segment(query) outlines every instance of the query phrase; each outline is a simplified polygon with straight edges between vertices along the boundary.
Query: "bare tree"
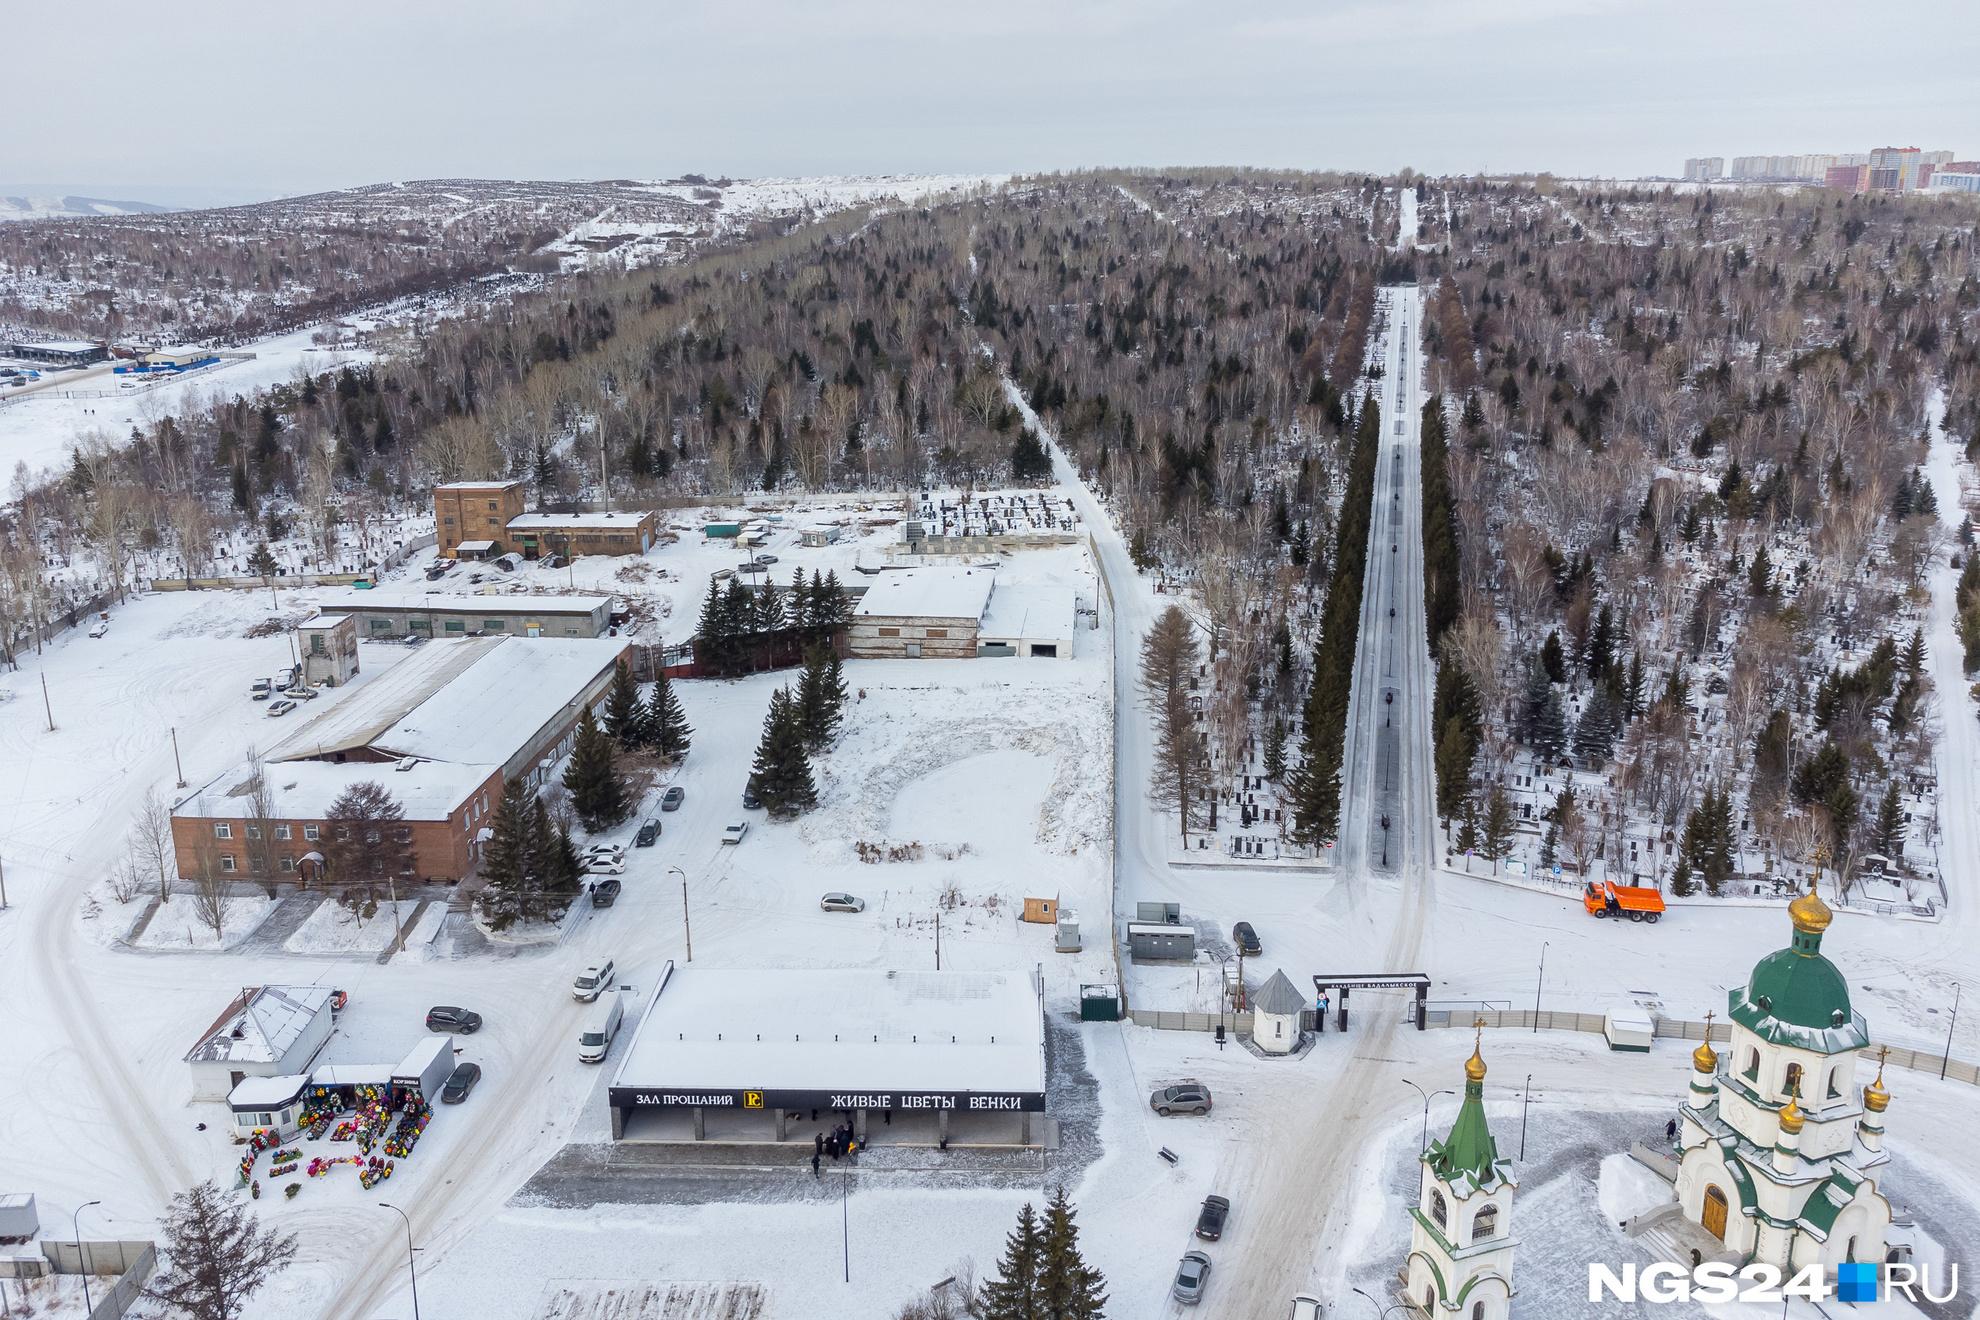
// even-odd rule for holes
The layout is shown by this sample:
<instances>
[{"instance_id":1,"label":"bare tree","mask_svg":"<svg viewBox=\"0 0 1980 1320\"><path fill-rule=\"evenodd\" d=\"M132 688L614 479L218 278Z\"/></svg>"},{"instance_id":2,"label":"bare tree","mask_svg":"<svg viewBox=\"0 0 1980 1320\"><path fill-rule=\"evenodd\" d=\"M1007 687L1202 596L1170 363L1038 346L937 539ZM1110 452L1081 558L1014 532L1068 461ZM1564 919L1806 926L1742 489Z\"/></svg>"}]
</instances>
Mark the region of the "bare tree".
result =
<instances>
[{"instance_id":1,"label":"bare tree","mask_svg":"<svg viewBox=\"0 0 1980 1320\"><path fill-rule=\"evenodd\" d=\"M137 870L155 885L161 904L170 901L177 872L176 852L172 829L171 808L154 787L148 790L140 802L130 834L130 853Z\"/></svg>"}]
</instances>

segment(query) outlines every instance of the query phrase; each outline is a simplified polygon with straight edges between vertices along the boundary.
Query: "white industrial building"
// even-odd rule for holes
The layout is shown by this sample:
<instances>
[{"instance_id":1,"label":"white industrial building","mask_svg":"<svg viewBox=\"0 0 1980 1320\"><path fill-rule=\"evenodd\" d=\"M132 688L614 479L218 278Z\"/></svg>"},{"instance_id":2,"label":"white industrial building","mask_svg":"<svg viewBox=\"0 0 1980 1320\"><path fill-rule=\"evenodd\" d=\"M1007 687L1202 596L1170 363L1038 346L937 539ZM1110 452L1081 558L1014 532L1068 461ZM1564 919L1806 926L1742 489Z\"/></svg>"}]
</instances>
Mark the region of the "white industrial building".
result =
<instances>
[{"instance_id":1,"label":"white industrial building","mask_svg":"<svg viewBox=\"0 0 1980 1320\"><path fill-rule=\"evenodd\" d=\"M1052 584L999 584L995 568L941 566L881 572L855 606L847 643L850 655L859 658L969 658L979 656L1071 657L1078 601L1073 588Z\"/></svg>"},{"instance_id":2,"label":"white industrial building","mask_svg":"<svg viewBox=\"0 0 1980 1320\"><path fill-rule=\"evenodd\" d=\"M332 1005L334 991L329 987L268 985L245 987L184 1057L191 1069L196 1099L224 1100L247 1078L268 1078L306 1073L331 1033L334 1016Z\"/></svg>"}]
</instances>

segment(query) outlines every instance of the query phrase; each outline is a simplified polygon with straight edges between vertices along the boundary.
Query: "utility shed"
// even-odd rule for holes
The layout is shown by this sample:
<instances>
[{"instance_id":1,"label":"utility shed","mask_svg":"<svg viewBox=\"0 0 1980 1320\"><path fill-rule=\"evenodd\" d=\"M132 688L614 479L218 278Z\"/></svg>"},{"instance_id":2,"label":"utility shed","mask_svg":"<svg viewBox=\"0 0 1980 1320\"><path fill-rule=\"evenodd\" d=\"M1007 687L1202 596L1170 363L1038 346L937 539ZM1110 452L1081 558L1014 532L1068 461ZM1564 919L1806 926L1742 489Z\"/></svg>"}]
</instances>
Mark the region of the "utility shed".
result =
<instances>
[{"instance_id":1,"label":"utility shed","mask_svg":"<svg viewBox=\"0 0 1980 1320\"><path fill-rule=\"evenodd\" d=\"M855 606L848 638L849 654L861 658L969 658L975 656L981 621L991 598L995 575L992 568L941 567L889 571L880 574Z\"/></svg>"},{"instance_id":2,"label":"utility shed","mask_svg":"<svg viewBox=\"0 0 1980 1320\"><path fill-rule=\"evenodd\" d=\"M1134 961L1193 961L1195 953L1195 933L1192 927L1177 925L1134 922L1128 924L1127 931L1130 955Z\"/></svg>"},{"instance_id":3,"label":"utility shed","mask_svg":"<svg viewBox=\"0 0 1980 1320\"><path fill-rule=\"evenodd\" d=\"M1277 970L1250 1000L1253 1013L1253 1041L1260 1049L1270 1054L1286 1054L1297 1048L1301 1035L1300 1018L1307 1005L1307 1000L1281 970Z\"/></svg>"},{"instance_id":4,"label":"utility shed","mask_svg":"<svg viewBox=\"0 0 1980 1320\"><path fill-rule=\"evenodd\" d=\"M331 987L270 985L245 987L202 1035L198 1043L184 1056L192 1071L195 1099L224 1100L246 1078L265 1078L304 1073L330 1034L333 1019Z\"/></svg>"}]
</instances>

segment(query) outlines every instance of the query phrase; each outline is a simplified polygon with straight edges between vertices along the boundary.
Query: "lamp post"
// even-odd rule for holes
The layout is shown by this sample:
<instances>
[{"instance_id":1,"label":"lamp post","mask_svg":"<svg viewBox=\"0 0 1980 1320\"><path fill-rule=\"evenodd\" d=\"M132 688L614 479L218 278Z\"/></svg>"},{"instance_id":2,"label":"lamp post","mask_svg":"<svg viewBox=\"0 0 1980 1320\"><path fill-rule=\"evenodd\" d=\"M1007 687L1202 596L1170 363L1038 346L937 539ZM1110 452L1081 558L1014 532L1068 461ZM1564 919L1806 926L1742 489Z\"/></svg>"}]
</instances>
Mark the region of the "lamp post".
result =
<instances>
[{"instance_id":1,"label":"lamp post","mask_svg":"<svg viewBox=\"0 0 1980 1320\"><path fill-rule=\"evenodd\" d=\"M81 1210L101 1205L102 1200L93 1200L77 1207L72 1216L72 1233L78 1253L78 1265L85 1295L85 1315L93 1309L88 1282L89 1273L80 1238L79 1221Z\"/></svg>"},{"instance_id":2,"label":"lamp post","mask_svg":"<svg viewBox=\"0 0 1980 1320\"><path fill-rule=\"evenodd\" d=\"M1941 1080L1945 1079L1949 1067L1950 1053L1953 1041L1953 1035L1956 1024L1962 983L1955 981L1955 997L1949 1021L1946 1047L1942 1059Z\"/></svg>"},{"instance_id":3,"label":"lamp post","mask_svg":"<svg viewBox=\"0 0 1980 1320\"><path fill-rule=\"evenodd\" d=\"M1401 1304L1392 1304L1385 1307L1376 1297L1359 1287L1354 1287L1352 1291L1368 1300L1372 1306L1376 1308L1378 1315L1378 1320L1383 1320L1392 1311L1402 1309Z\"/></svg>"},{"instance_id":4,"label":"lamp post","mask_svg":"<svg viewBox=\"0 0 1980 1320\"><path fill-rule=\"evenodd\" d=\"M1545 954L1549 945L1549 941L1543 941L1540 957L1533 1014L1532 1030L1537 1035L1542 988L1544 981L1544 972Z\"/></svg>"},{"instance_id":5,"label":"lamp post","mask_svg":"<svg viewBox=\"0 0 1980 1320\"><path fill-rule=\"evenodd\" d=\"M409 1217L402 1209L390 1203L380 1202L380 1207L394 1210L405 1222L408 1250L408 1267L412 1299L414 1320L419 1320L420 1311L417 1293L417 1284L412 1229Z\"/></svg>"},{"instance_id":6,"label":"lamp post","mask_svg":"<svg viewBox=\"0 0 1980 1320\"><path fill-rule=\"evenodd\" d=\"M842 1254L844 1281L849 1284L850 1280L849 1235L849 1203L850 1161L843 1167L842 1180Z\"/></svg>"},{"instance_id":7,"label":"lamp post","mask_svg":"<svg viewBox=\"0 0 1980 1320\"><path fill-rule=\"evenodd\" d=\"M681 882L684 938L686 950L685 961L692 962L692 954L691 927L689 917L687 878L680 867L670 867L667 872L671 875L679 875Z\"/></svg>"},{"instance_id":8,"label":"lamp post","mask_svg":"<svg viewBox=\"0 0 1980 1320\"><path fill-rule=\"evenodd\" d=\"M1427 1149L1427 1120L1430 1101L1438 1096L1456 1093L1448 1088L1426 1093L1423 1087L1404 1077L1402 1081L1416 1090L1423 1099L1423 1112L1422 1129L1420 1137L1419 1150Z\"/></svg>"},{"instance_id":9,"label":"lamp post","mask_svg":"<svg viewBox=\"0 0 1980 1320\"><path fill-rule=\"evenodd\" d=\"M1519 1159L1523 1162L1526 1141L1527 1119L1527 1107L1530 1102L1530 1086L1532 1074L1528 1073L1526 1077L1523 1093L1522 1104L1522 1116Z\"/></svg>"}]
</instances>

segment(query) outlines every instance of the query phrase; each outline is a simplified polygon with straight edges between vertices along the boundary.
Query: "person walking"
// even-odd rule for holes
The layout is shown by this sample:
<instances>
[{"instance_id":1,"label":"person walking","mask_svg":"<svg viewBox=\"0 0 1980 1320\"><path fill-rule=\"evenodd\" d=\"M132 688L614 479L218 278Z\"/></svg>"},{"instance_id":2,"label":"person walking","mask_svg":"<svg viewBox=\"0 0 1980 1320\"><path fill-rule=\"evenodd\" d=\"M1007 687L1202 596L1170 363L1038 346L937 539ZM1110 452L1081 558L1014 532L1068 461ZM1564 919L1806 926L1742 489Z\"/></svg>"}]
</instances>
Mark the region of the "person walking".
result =
<instances>
[{"instance_id":1,"label":"person walking","mask_svg":"<svg viewBox=\"0 0 1980 1320\"><path fill-rule=\"evenodd\" d=\"M815 1180L821 1177L821 1157L819 1153L815 1152L810 1161Z\"/></svg>"},{"instance_id":2,"label":"person walking","mask_svg":"<svg viewBox=\"0 0 1980 1320\"><path fill-rule=\"evenodd\" d=\"M1677 1134L1677 1121L1674 1119L1668 1121L1666 1130L1667 1140L1674 1141Z\"/></svg>"},{"instance_id":3,"label":"person walking","mask_svg":"<svg viewBox=\"0 0 1980 1320\"><path fill-rule=\"evenodd\" d=\"M822 1155L824 1148L825 1140L823 1132L817 1132L814 1139L815 1142L814 1155Z\"/></svg>"}]
</instances>

